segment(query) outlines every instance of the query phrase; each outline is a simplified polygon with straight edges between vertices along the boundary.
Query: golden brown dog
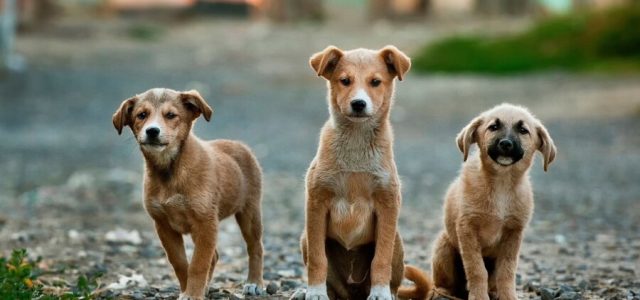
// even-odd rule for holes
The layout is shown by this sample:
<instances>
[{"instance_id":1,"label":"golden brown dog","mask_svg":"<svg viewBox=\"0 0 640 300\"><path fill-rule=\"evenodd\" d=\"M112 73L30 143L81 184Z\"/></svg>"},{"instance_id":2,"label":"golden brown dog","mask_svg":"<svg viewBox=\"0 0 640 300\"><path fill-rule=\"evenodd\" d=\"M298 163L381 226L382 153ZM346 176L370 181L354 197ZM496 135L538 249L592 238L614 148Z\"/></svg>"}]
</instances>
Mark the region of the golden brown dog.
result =
<instances>
[{"instance_id":1,"label":"golden brown dog","mask_svg":"<svg viewBox=\"0 0 640 300\"><path fill-rule=\"evenodd\" d=\"M239 142L227 140L202 141L191 132L192 124L201 114L209 122L213 111L197 91L180 92L168 89L156 88L125 100L113 116L113 123L119 134L126 125L130 127L139 145L145 159L144 194L145 208L154 221L157 233L180 284L181 292L180 299L203 299L206 288L211 278L217 260L216 243L218 222L231 215L235 216L247 245L249 257L249 274L244 289L245 294L256 295L261 293L263 260L261 211L261 169L250 149ZM195 247L191 262L187 262L182 234L191 234Z\"/></svg>"},{"instance_id":2,"label":"golden brown dog","mask_svg":"<svg viewBox=\"0 0 640 300\"><path fill-rule=\"evenodd\" d=\"M540 151L543 155L545 172L556 155L556 149L552 139L543 124L523 107L503 103L483 113L471 121L457 136L457 144L465 160L459 177L451 184L446 195L444 220L445 228L435 243L432 261L432 269L436 293L461 298L488 300L493 297L503 300L516 299L515 277L523 231L531 218L533 207L533 195L528 173L534 159L535 152ZM473 143L478 144L478 150L468 155Z\"/></svg>"},{"instance_id":3,"label":"golden brown dog","mask_svg":"<svg viewBox=\"0 0 640 300\"><path fill-rule=\"evenodd\" d=\"M401 203L400 184L393 156L393 139L389 116L393 100L395 78L402 80L411 65L409 58L395 47L388 46L380 50L357 49L346 52L331 46L311 57L310 64L316 74L327 79L330 118L321 130L319 149L307 173L306 180L306 224L301 240L301 249L308 273L308 288L304 298L317 300L330 299L377 299L392 300L403 277L403 253L402 242L397 231L397 221Z\"/></svg>"}]
</instances>

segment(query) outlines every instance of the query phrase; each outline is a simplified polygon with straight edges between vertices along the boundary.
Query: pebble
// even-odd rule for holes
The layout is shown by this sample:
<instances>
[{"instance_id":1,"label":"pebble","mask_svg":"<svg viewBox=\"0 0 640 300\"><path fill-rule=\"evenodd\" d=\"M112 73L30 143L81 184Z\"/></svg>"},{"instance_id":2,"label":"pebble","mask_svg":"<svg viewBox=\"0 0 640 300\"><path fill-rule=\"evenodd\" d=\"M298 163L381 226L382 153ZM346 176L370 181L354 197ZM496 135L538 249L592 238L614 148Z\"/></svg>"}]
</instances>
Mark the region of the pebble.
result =
<instances>
[{"instance_id":1,"label":"pebble","mask_svg":"<svg viewBox=\"0 0 640 300\"><path fill-rule=\"evenodd\" d=\"M278 290L279 289L277 284L275 282L271 282L267 285L266 290L266 292L270 295L274 295Z\"/></svg>"},{"instance_id":2,"label":"pebble","mask_svg":"<svg viewBox=\"0 0 640 300\"><path fill-rule=\"evenodd\" d=\"M552 300L556 297L555 296L554 290L553 290L549 288L539 288L538 291L541 298L541 300Z\"/></svg>"},{"instance_id":3,"label":"pebble","mask_svg":"<svg viewBox=\"0 0 640 300\"><path fill-rule=\"evenodd\" d=\"M284 291L285 289L285 291L294 289L300 286L300 283L297 281L285 279L281 281L281 286Z\"/></svg>"},{"instance_id":4,"label":"pebble","mask_svg":"<svg viewBox=\"0 0 640 300\"><path fill-rule=\"evenodd\" d=\"M575 292L566 292L564 293L558 297L554 299L559 300L576 300L581 299L581 295Z\"/></svg>"}]
</instances>

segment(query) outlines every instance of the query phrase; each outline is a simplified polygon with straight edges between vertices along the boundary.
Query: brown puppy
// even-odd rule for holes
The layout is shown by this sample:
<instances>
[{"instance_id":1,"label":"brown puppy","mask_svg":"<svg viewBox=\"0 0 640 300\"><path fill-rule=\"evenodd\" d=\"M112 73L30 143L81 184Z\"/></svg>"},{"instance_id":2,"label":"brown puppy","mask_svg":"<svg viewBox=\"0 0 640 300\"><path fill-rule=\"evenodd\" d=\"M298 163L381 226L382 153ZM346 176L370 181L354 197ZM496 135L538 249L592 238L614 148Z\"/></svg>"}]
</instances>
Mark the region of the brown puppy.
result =
<instances>
[{"instance_id":1,"label":"brown puppy","mask_svg":"<svg viewBox=\"0 0 640 300\"><path fill-rule=\"evenodd\" d=\"M543 154L545 172L557 153L554 143L544 126L525 108L504 103L483 113L474 119L458 135L457 144L465 159L460 175L450 186L445 199L445 228L435 243L431 266L437 293L462 298L486 300L495 295L501 300L517 299L515 281L519 250L525 228L531 218L533 207L533 195L528 173L537 150ZM478 149L469 156L470 148L476 142Z\"/></svg>"},{"instance_id":2,"label":"brown puppy","mask_svg":"<svg viewBox=\"0 0 640 300\"><path fill-rule=\"evenodd\" d=\"M395 47L388 46L380 50L357 49L346 52L331 46L311 57L310 64L318 76L324 77L327 81L330 118L321 130L319 149L307 172L306 181L306 225L301 240L301 249L308 273L308 287L305 298L317 300L330 299L392 299L402 279L403 267L402 241L397 231L397 219L401 203L400 184L393 156L393 139L389 116L394 94L394 78L402 79L410 67L410 59Z\"/></svg>"},{"instance_id":3,"label":"brown puppy","mask_svg":"<svg viewBox=\"0 0 640 300\"><path fill-rule=\"evenodd\" d=\"M249 268L248 281L244 288L244 294L256 295L261 293L263 256L261 215L261 168L248 147L238 142L228 140L202 141L190 131L194 122L201 114L209 122L213 111L197 91L180 92L168 89L155 88L124 101L113 116L113 123L119 134L126 125L130 127L145 158L144 195L145 208L155 222L156 231L179 281L181 290L180 299L203 299L206 288L211 278L217 260L216 243L218 222L231 215L235 216L247 245L249 257ZM192 261L188 263L183 244L183 234L191 234L195 247Z\"/></svg>"}]
</instances>

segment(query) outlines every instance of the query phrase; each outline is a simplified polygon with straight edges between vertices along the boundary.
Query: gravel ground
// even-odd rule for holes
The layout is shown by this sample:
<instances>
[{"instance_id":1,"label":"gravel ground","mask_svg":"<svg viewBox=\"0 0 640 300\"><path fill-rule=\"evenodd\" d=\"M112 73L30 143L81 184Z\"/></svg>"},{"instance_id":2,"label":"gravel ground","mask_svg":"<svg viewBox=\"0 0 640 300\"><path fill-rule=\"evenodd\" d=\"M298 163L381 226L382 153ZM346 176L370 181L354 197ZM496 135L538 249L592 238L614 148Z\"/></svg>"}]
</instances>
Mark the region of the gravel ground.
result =
<instances>
[{"instance_id":1,"label":"gravel ground","mask_svg":"<svg viewBox=\"0 0 640 300\"><path fill-rule=\"evenodd\" d=\"M80 272L105 271L103 297L142 299L149 297L175 299L178 286L140 201L142 160L129 131L118 137L109 119L122 99L157 85L179 89L198 88L216 111L210 124L200 120L195 130L201 138L229 138L243 140L254 149L264 169L265 280L274 299L287 297L303 283L304 273L297 242L303 226L303 175L315 152L319 128L327 117L325 85L307 66L307 56L331 43L346 49L359 46L377 48L391 43L412 53L426 41L445 33L471 30L478 27L443 27L430 24L378 25L373 27L333 24L323 27L305 23L291 27L229 21L191 21L162 29L158 41L133 40L124 34L132 23L82 20L61 22L41 32L23 36L18 41L18 48L31 64L25 73L0 78L0 171L0 251L6 255L14 247L27 247L33 256L42 256L47 280L71 280ZM399 86L392 116L396 138L396 158L403 185L403 208L399 226L405 242L407 262L429 270L430 244L441 227L442 194L460 167L461 156L453 142L454 135L477 113L503 101L525 104L546 123L560 151L548 174L543 172L539 159L531 172L535 188L536 212L526 235L518 271L518 292L522 299L640 299L640 122L640 78L582 74L547 73L513 77L450 76L438 75L420 76L412 72ZM239 298L247 264L244 246L235 222L224 221L219 234L221 256L210 291L211 298ZM508 25L481 24L486 31L497 32ZM131 278L129 285L117 286L120 278Z\"/></svg>"}]
</instances>

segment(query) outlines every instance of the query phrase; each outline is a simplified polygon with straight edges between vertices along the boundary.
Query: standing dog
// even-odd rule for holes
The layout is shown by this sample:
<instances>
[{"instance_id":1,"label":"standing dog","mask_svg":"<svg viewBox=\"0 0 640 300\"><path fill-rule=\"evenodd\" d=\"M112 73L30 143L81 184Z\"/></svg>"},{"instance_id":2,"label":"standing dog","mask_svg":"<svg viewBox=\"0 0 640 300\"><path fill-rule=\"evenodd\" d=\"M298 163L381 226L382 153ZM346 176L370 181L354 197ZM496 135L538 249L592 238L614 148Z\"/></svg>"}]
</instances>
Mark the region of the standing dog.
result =
<instances>
[{"instance_id":1,"label":"standing dog","mask_svg":"<svg viewBox=\"0 0 640 300\"><path fill-rule=\"evenodd\" d=\"M130 127L139 145L145 159L144 194L145 208L154 221L157 233L180 284L181 292L180 299L202 299L218 258L216 248L217 229L219 221L231 215L235 216L247 245L249 257L249 276L243 292L249 295L261 294L263 258L261 211L261 169L250 149L239 142L227 140L201 141L190 131L194 122L201 114L209 122L213 111L197 91L180 92L168 89L155 88L124 101L113 116L113 123L119 134L126 125ZM183 244L183 234L191 234L195 247L192 261L188 263Z\"/></svg>"},{"instance_id":2,"label":"standing dog","mask_svg":"<svg viewBox=\"0 0 640 300\"><path fill-rule=\"evenodd\" d=\"M392 300L403 277L403 253L402 242L397 231L397 221L401 203L400 184L393 156L393 139L389 116L394 94L394 78L402 79L411 66L409 58L395 47L389 46L377 51L364 49L344 51L332 46L310 57L310 64L317 75L327 79L330 118L321 129L319 149L306 175L306 224L301 240L301 250L308 273L308 288L304 298L313 300L336 299L377 299Z\"/></svg>"},{"instance_id":3,"label":"standing dog","mask_svg":"<svg viewBox=\"0 0 640 300\"><path fill-rule=\"evenodd\" d=\"M432 261L432 270L437 293L472 300L489 300L490 296L505 300L516 300L515 277L523 231L531 218L533 207L533 195L528 173L537 150L543 154L545 172L556 155L556 148L546 128L525 108L503 103L483 113L471 121L457 136L457 144L465 160L459 177L451 184L446 195L444 220L445 228L436 241ZM479 148L467 159L471 146L475 142Z\"/></svg>"}]
</instances>

